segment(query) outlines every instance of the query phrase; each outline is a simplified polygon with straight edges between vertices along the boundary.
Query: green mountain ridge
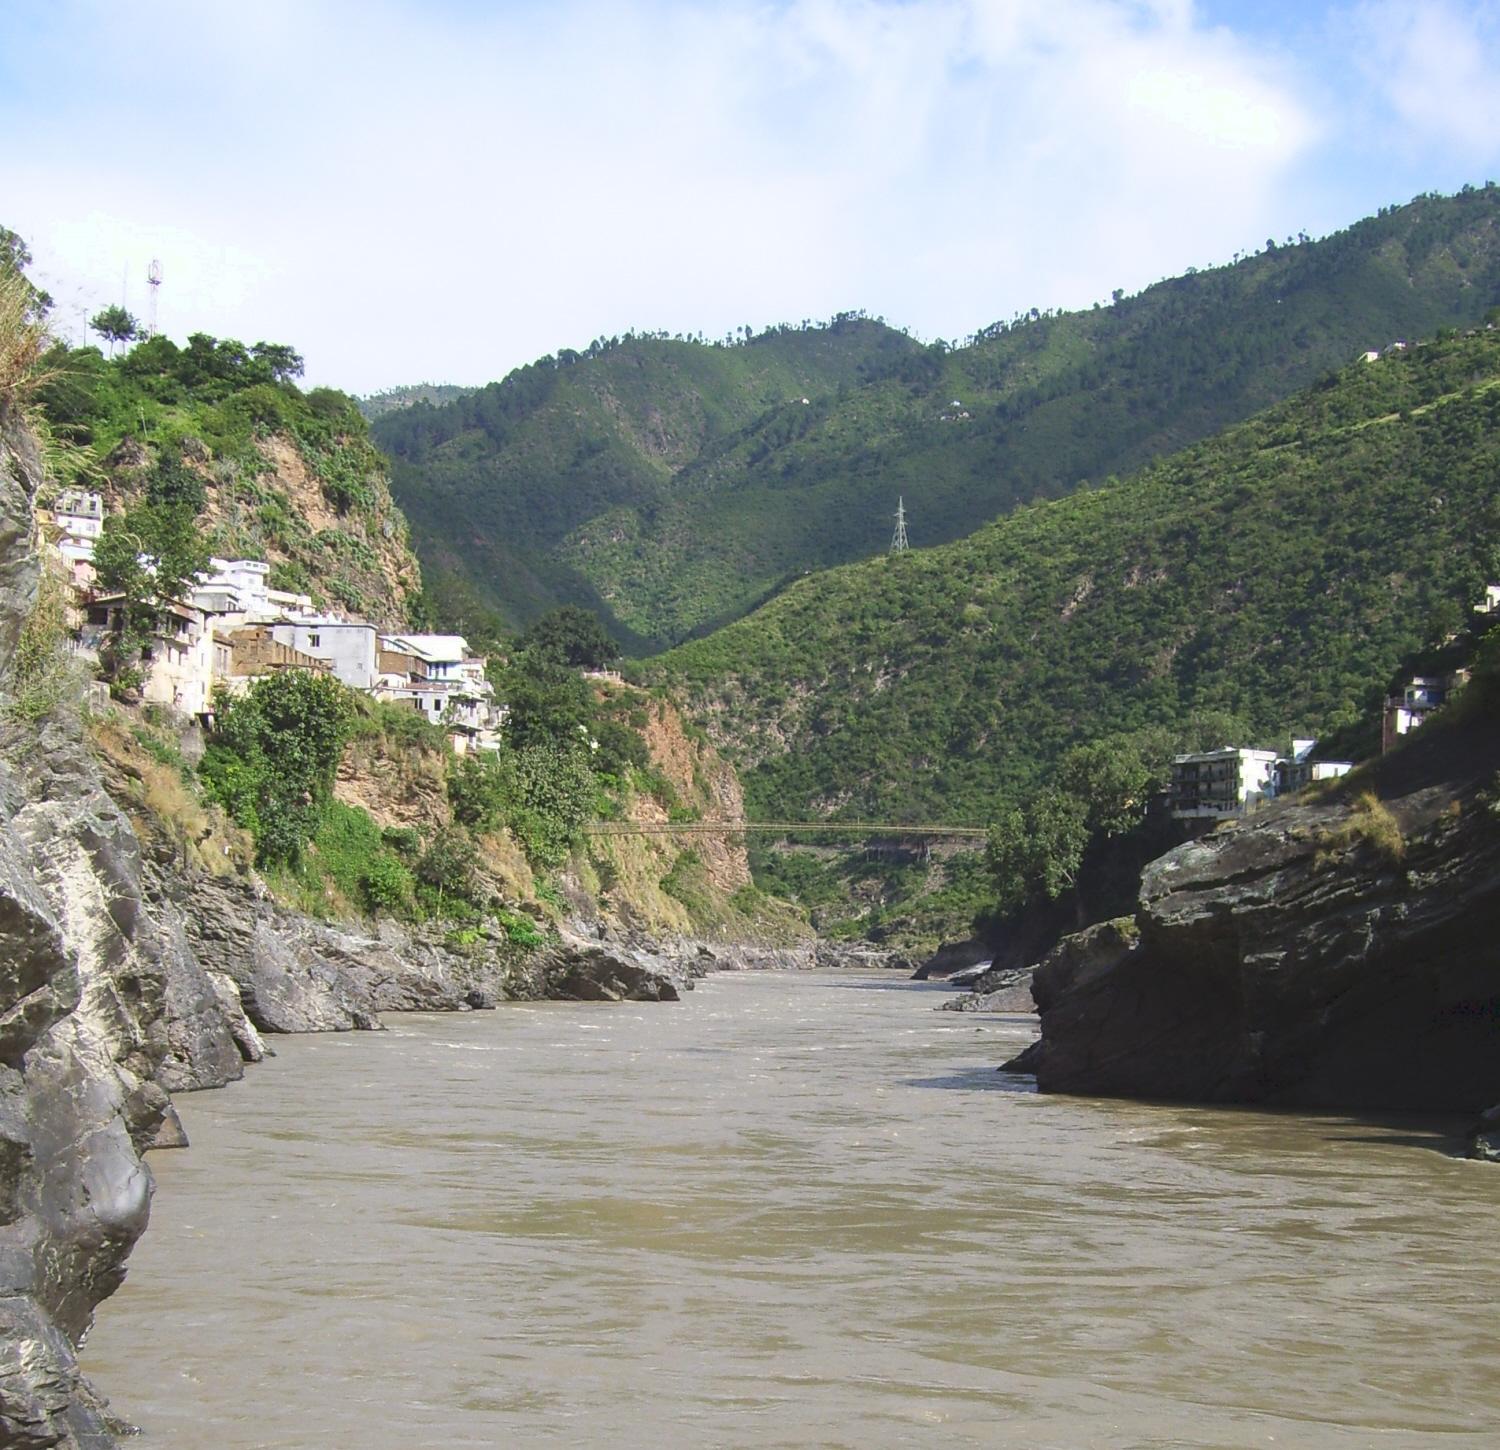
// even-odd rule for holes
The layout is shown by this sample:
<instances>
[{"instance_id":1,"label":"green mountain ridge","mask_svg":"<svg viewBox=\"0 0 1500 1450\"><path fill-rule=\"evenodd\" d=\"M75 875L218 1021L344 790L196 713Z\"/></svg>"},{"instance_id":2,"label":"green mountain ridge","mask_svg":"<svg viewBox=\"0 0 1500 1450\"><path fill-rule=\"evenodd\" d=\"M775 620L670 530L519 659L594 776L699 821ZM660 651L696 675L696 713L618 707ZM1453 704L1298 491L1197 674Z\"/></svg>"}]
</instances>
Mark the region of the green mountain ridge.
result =
<instances>
[{"instance_id":1,"label":"green mountain ridge","mask_svg":"<svg viewBox=\"0 0 1500 1450\"><path fill-rule=\"evenodd\" d=\"M798 582L770 604L708 638L687 643L650 664L650 677L674 688L741 768L752 812L767 817L980 821L1032 794L1071 745L1220 710L1241 718L1264 743L1355 728L1373 719L1391 674L1411 653L1443 636L1500 568L1500 333L1489 327L1356 364L1250 420L1117 483L1022 508L957 543L842 567Z\"/></svg>"},{"instance_id":2,"label":"green mountain ridge","mask_svg":"<svg viewBox=\"0 0 1500 1450\"><path fill-rule=\"evenodd\" d=\"M950 542L1020 505L1131 471L1253 415L1370 348L1477 321L1500 296L1500 189L1490 186L1449 197L1423 197L1320 240L1273 247L1228 266L1190 273L1092 311L1025 315L983 330L961 347L924 343L852 313L820 328L780 328L724 346L638 336L547 359L441 408L418 404L376 421L373 435L394 456L393 489L412 522L429 579L438 595L521 624L560 601L598 608L630 650L642 654L736 618L806 572L884 551L898 494L906 498L914 543Z\"/></svg>"},{"instance_id":3,"label":"green mountain ridge","mask_svg":"<svg viewBox=\"0 0 1500 1450\"><path fill-rule=\"evenodd\" d=\"M562 601L598 609L630 649L641 650L659 644L650 614L629 602L623 585L586 564L592 546L608 548L629 537L646 553L673 528L678 474L714 440L729 436L777 409L806 407L800 399L835 391L920 348L907 337L875 321L849 315L820 328L774 329L739 346L712 346L674 339L630 337L543 359L440 409L419 403L376 421L372 432L393 457L393 481L430 565L434 588L492 609L513 624L526 623Z\"/></svg>"},{"instance_id":4,"label":"green mountain ridge","mask_svg":"<svg viewBox=\"0 0 1500 1450\"><path fill-rule=\"evenodd\" d=\"M356 406L368 422L387 414L413 405L419 402L439 406L464 396L473 389L461 385L451 384L423 383L393 387L355 399Z\"/></svg>"}]
</instances>

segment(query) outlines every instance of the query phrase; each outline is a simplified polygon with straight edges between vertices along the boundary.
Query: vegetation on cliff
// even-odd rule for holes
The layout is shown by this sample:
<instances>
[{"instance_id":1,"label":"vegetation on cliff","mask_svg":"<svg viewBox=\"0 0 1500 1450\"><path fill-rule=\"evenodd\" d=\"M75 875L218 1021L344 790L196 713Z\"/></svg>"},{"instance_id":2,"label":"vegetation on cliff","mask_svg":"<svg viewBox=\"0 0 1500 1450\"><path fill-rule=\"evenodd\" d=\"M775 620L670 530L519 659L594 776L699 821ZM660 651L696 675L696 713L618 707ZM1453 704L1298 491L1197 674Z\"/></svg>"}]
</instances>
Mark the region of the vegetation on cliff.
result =
<instances>
[{"instance_id":1,"label":"vegetation on cliff","mask_svg":"<svg viewBox=\"0 0 1500 1450\"><path fill-rule=\"evenodd\" d=\"M1423 197L1320 240L1271 245L1256 255L1157 284L1114 305L1071 313L1028 312L984 329L961 346L918 341L865 318L740 336L717 344L635 336L543 360L445 407L415 406L379 420L375 436L395 456L394 488L415 524L435 590L472 620L489 608L520 624L561 599L601 609L627 647L638 653L740 615L807 570L884 552L898 495L905 495L914 541L923 546L956 539L1018 505L1104 482L1248 417L1370 349L1475 322L1500 295L1500 189L1488 186L1452 197Z\"/></svg>"},{"instance_id":2,"label":"vegetation on cliff","mask_svg":"<svg viewBox=\"0 0 1500 1450\"><path fill-rule=\"evenodd\" d=\"M307 593L320 605L335 605L392 626L406 623L420 602L420 570L407 545L407 525L390 498L384 459L369 441L366 423L350 397L327 388L303 392L295 383L302 361L289 346L260 342L252 346L195 333L182 348L164 336L150 337L110 360L93 347L52 346L40 362L49 375L38 396L51 430L74 445L73 471L104 488L118 507L145 508L154 516L176 507L192 513L207 551L222 557L258 557L273 563L272 586Z\"/></svg>"}]
</instances>

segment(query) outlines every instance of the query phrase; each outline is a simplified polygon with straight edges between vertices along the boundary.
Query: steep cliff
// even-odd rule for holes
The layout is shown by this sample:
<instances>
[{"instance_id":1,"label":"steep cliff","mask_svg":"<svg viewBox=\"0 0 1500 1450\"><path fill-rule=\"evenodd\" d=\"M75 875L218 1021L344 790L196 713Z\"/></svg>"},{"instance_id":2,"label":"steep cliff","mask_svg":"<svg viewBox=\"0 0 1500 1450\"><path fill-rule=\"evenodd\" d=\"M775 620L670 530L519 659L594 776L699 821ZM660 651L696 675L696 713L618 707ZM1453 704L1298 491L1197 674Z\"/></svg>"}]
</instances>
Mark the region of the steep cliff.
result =
<instances>
[{"instance_id":1,"label":"steep cliff","mask_svg":"<svg viewBox=\"0 0 1500 1450\"><path fill-rule=\"evenodd\" d=\"M1494 678L1479 678L1457 720L1429 725L1413 742L1331 797L1277 808L1252 821L1184 845L1146 868L1133 931L1111 923L1064 942L1037 970L1034 988L1044 1036L1030 1060L1042 1090L1197 1100L1477 1112L1500 1099L1500 748Z\"/></svg>"},{"instance_id":2,"label":"steep cliff","mask_svg":"<svg viewBox=\"0 0 1500 1450\"><path fill-rule=\"evenodd\" d=\"M241 1060L220 995L185 943L178 924L149 907L137 841L128 821L102 788L74 712L60 708L38 724L18 709L13 648L37 595L30 506L42 474L33 439L13 413L0 412L0 671L0 913L0 1440L21 1446L104 1445L104 1412L79 1377L74 1353L98 1303L119 1284L128 1251L146 1223L152 1180L140 1157L170 1113L167 1085L216 1086L240 1074Z\"/></svg>"}]
</instances>

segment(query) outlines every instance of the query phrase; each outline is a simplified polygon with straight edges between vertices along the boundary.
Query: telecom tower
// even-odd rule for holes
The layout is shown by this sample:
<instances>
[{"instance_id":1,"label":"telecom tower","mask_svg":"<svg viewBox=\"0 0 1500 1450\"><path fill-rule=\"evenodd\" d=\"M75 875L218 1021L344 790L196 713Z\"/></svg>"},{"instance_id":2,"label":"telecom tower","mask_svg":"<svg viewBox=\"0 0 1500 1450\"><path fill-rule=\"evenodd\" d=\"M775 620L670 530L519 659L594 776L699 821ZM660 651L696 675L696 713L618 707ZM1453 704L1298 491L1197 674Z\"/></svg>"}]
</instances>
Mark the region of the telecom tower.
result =
<instances>
[{"instance_id":1,"label":"telecom tower","mask_svg":"<svg viewBox=\"0 0 1500 1450\"><path fill-rule=\"evenodd\" d=\"M162 278L162 267L159 260L153 259L148 268L147 278L149 289L149 301L147 331L148 337L155 337L158 332L158 299Z\"/></svg>"},{"instance_id":2,"label":"telecom tower","mask_svg":"<svg viewBox=\"0 0 1500 1450\"><path fill-rule=\"evenodd\" d=\"M904 498L898 496L898 508L895 515L896 525L890 549L892 554L906 552L909 548L904 507Z\"/></svg>"}]
</instances>

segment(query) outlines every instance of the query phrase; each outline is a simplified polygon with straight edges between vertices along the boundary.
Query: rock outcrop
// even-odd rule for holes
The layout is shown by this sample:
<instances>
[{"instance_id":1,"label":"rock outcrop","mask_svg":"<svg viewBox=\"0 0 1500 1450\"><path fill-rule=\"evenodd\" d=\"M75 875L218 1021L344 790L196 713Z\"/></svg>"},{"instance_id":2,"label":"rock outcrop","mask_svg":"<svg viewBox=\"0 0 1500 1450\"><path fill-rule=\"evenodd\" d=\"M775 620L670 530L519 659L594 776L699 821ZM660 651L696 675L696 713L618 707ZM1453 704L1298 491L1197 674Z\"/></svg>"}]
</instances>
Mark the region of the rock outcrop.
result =
<instances>
[{"instance_id":1,"label":"rock outcrop","mask_svg":"<svg viewBox=\"0 0 1500 1450\"><path fill-rule=\"evenodd\" d=\"M941 1003L942 1010L966 1012L990 1012L1010 1014L1029 1014L1035 1010L1032 986L1034 970L1029 968L992 969L972 984L972 989Z\"/></svg>"},{"instance_id":2,"label":"rock outcrop","mask_svg":"<svg viewBox=\"0 0 1500 1450\"><path fill-rule=\"evenodd\" d=\"M1500 822L1494 797L1500 735L1488 711L1474 709L1451 729L1434 725L1372 773L1366 797L1284 805L1251 822L1183 845L1146 868L1134 924L1109 923L1067 940L1040 965L1033 984L1044 1036L1031 1060L1042 1090L1193 1100L1476 1112L1500 1098Z\"/></svg>"},{"instance_id":3,"label":"rock outcrop","mask_svg":"<svg viewBox=\"0 0 1500 1450\"><path fill-rule=\"evenodd\" d=\"M974 938L956 941L945 941L916 967L911 975L911 980L945 980L992 960L992 951L986 943Z\"/></svg>"},{"instance_id":4,"label":"rock outcrop","mask_svg":"<svg viewBox=\"0 0 1500 1450\"><path fill-rule=\"evenodd\" d=\"M152 1182L141 1156L168 1119L172 1060L191 1061L194 1086L224 1083L241 1071L241 1056L224 1015L214 1007L214 989L172 922L163 920L147 902L140 851L130 824L102 788L75 714L59 708L37 723L18 707L14 672L0 678L0 1232L0 1444L23 1446L108 1446L108 1416L77 1371L76 1352L97 1304L121 1282L125 1258L147 1222ZM35 599L36 563L31 546L31 501L41 473L32 440L14 417L0 416L0 671L11 666L11 651Z\"/></svg>"}]
</instances>

